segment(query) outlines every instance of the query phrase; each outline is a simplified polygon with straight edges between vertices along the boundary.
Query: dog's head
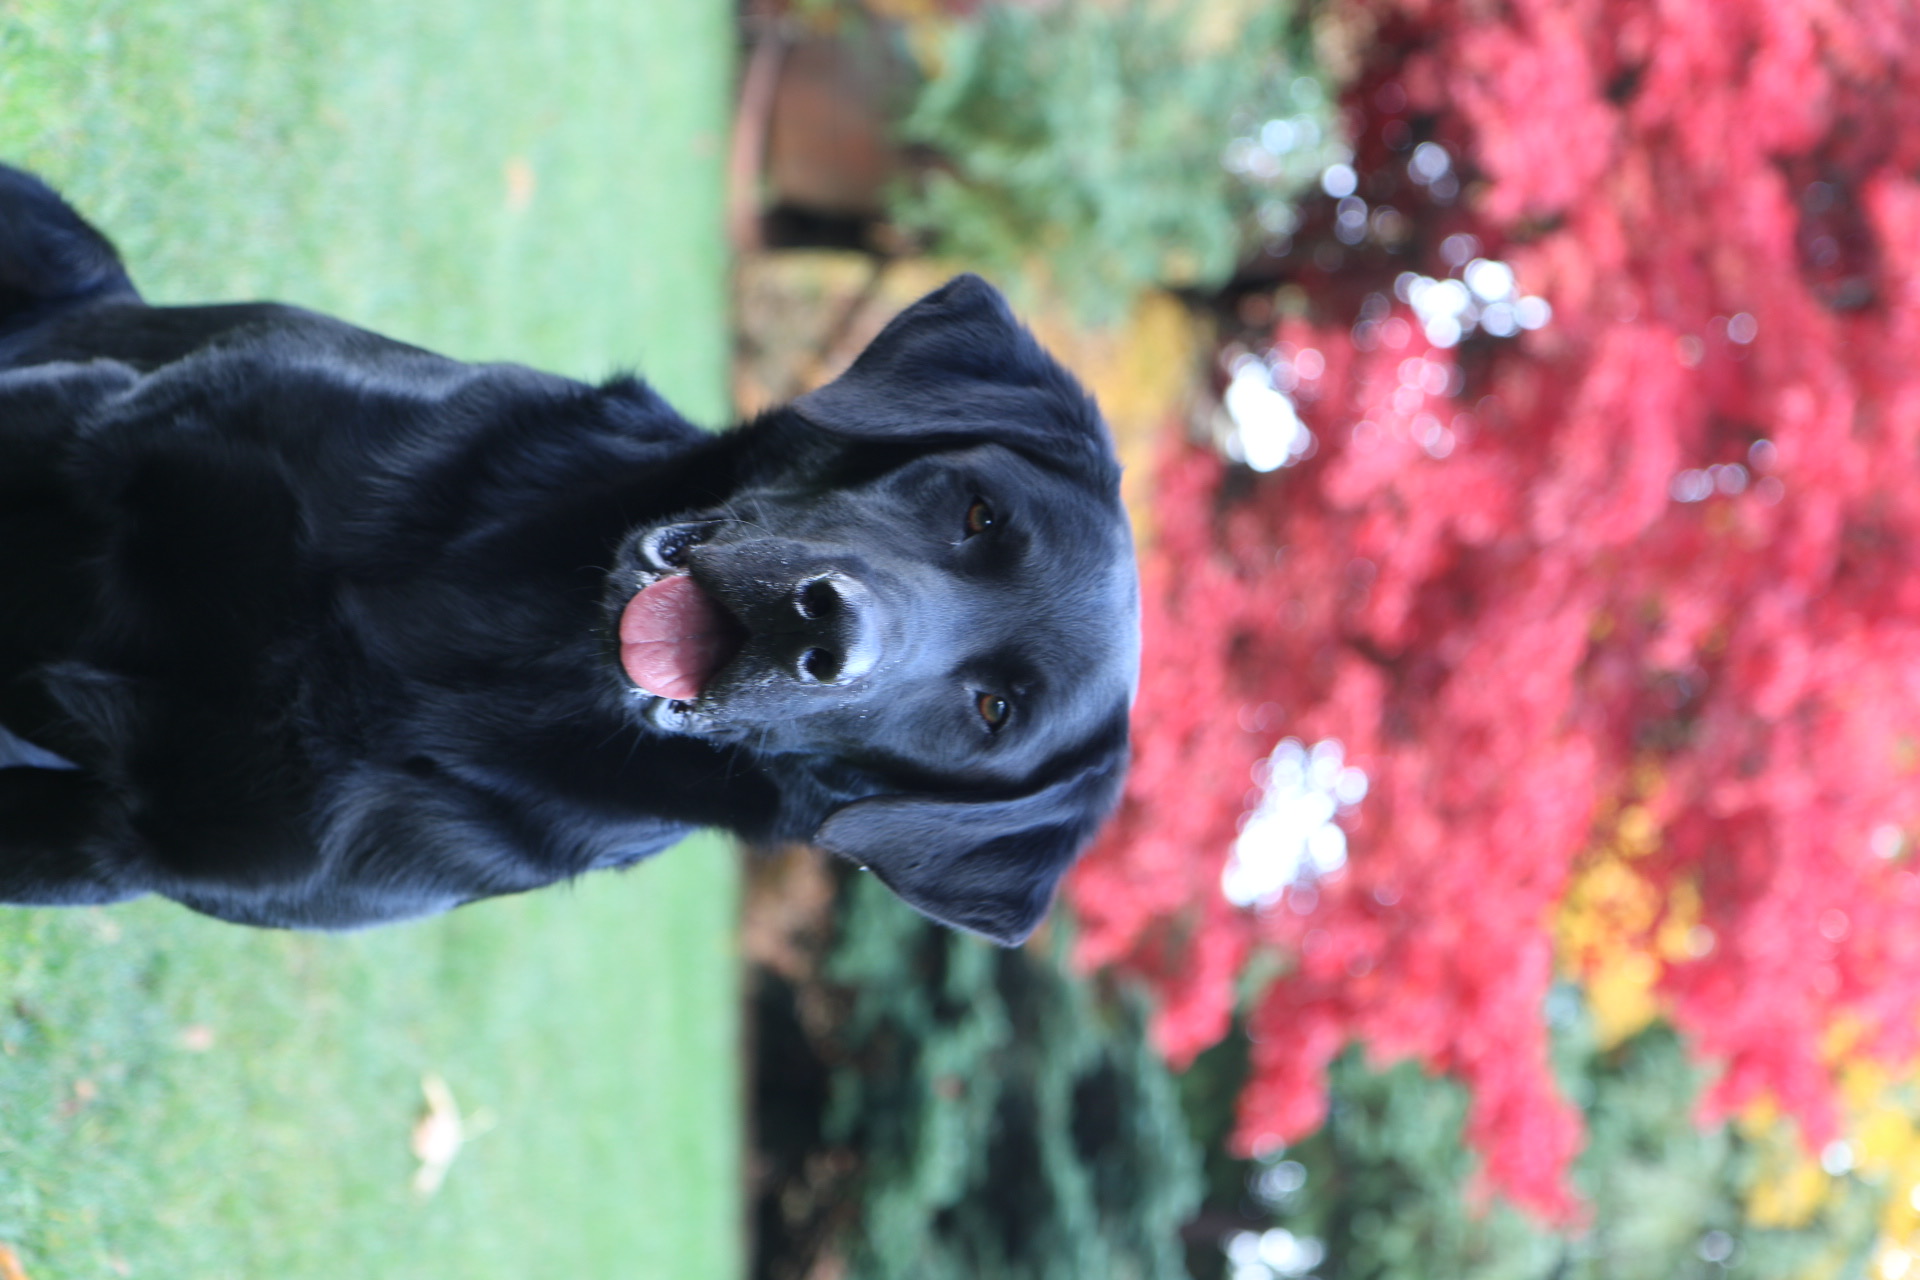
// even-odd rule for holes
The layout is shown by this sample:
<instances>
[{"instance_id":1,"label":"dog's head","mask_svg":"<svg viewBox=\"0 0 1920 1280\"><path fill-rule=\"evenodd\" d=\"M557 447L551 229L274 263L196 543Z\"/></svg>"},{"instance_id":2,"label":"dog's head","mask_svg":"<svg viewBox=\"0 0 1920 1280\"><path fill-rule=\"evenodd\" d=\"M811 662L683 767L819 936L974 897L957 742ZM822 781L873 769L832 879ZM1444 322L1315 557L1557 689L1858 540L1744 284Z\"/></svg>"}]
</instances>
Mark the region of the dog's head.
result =
<instances>
[{"instance_id":1,"label":"dog's head","mask_svg":"<svg viewBox=\"0 0 1920 1280\"><path fill-rule=\"evenodd\" d=\"M1127 715L1138 668L1138 586L1112 446L1092 400L1014 319L997 291L965 275L901 313L842 377L759 425L746 482L725 504L633 531L622 546L609 599L621 636L621 663L640 711L656 728L737 746L783 782L783 830L866 866L924 915L1011 944L1024 938L1045 914L1059 879L1118 796L1127 757Z\"/></svg>"}]
</instances>

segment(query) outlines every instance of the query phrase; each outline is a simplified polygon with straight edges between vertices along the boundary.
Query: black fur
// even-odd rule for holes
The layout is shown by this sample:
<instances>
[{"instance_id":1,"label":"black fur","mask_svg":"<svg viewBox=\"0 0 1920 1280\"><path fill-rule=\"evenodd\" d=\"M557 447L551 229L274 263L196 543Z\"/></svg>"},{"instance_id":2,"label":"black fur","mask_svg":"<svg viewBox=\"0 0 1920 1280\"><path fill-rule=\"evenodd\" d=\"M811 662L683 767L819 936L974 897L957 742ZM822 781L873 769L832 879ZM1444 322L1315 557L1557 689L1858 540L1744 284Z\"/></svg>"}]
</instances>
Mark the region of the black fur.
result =
<instances>
[{"instance_id":1,"label":"black fur","mask_svg":"<svg viewBox=\"0 0 1920 1280\"><path fill-rule=\"evenodd\" d=\"M1113 452L1093 404L978 278L961 277L908 309L838 382L718 437L699 431L633 378L594 387L512 365L465 365L284 305L151 308L139 299L108 242L35 178L0 165L0 902L90 904L155 892L222 919L276 927L341 928L415 916L639 860L705 824L757 839L807 840L862 863L926 915L1013 944L1038 924L1062 873L1119 794L1137 655L1137 591ZM618 619L638 587L679 568L739 626L740 650L690 703L644 695L621 668Z\"/></svg>"}]
</instances>

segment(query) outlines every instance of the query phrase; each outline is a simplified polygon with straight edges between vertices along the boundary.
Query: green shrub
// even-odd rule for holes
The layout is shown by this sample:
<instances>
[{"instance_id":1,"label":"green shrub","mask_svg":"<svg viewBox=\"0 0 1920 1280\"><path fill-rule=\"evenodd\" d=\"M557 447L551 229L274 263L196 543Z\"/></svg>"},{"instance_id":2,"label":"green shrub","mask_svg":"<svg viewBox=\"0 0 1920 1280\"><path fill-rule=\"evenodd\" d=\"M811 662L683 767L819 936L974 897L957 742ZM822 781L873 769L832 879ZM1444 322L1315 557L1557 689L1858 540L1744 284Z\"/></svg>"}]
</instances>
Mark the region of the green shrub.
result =
<instances>
[{"instance_id":1,"label":"green shrub","mask_svg":"<svg viewBox=\"0 0 1920 1280\"><path fill-rule=\"evenodd\" d=\"M1209 1154L1209 1205L1230 1213L1236 1206L1265 1205L1269 1218L1242 1222L1249 1234L1273 1227L1293 1233L1322 1258L1311 1270L1321 1280L1710 1280L1730 1276L1774 1280L1817 1275L1863 1277L1877 1236L1877 1209L1886 1190L1857 1175L1837 1180L1817 1213L1798 1227L1762 1226L1749 1220L1746 1207L1767 1163L1764 1143L1728 1125L1701 1126L1696 1115L1703 1074L1671 1027L1659 1023L1611 1049L1599 1048L1577 994L1565 987L1552 997L1557 1075L1562 1089L1585 1116L1588 1141L1573 1170L1584 1212L1573 1222L1544 1223L1485 1193L1477 1158L1461 1138L1471 1099L1458 1081L1431 1076L1411 1061L1373 1067L1353 1048L1334 1061L1329 1076L1330 1109L1326 1124L1309 1138L1260 1162L1233 1161L1219 1150ZM1208 1115L1218 1084L1243 1075L1244 1040L1210 1049L1181 1082L1204 1087L1187 1098L1197 1131L1223 1133L1225 1118ZM1207 1280L1237 1274L1220 1252L1195 1253L1192 1274ZM1244 1273L1273 1279L1275 1271L1248 1266Z\"/></svg>"},{"instance_id":2,"label":"green shrub","mask_svg":"<svg viewBox=\"0 0 1920 1280\"><path fill-rule=\"evenodd\" d=\"M1064 966L1064 944L1009 952L930 926L892 899L872 876L857 876L843 893L840 935L825 976L851 996L837 1042L823 1137L859 1153L861 1213L844 1244L856 1280L1083 1280L1176 1280L1185 1276L1178 1231L1198 1203L1198 1154L1184 1126L1172 1079L1145 1040L1143 1008L1134 998L1103 998Z\"/></svg>"},{"instance_id":3,"label":"green shrub","mask_svg":"<svg viewBox=\"0 0 1920 1280\"><path fill-rule=\"evenodd\" d=\"M1263 7L1226 39L1202 40L1198 4L1127 0L1116 5L1064 4L1036 8L995 6L949 32L938 62L902 130L907 141L932 147L949 161L895 201L899 224L929 235L937 249L1023 287L1042 274L1090 320L1112 319L1136 291L1150 285L1208 286L1225 282L1251 244L1291 229L1290 200L1345 150L1338 145L1331 96L1304 56L1305 40L1282 6Z\"/></svg>"}]
</instances>

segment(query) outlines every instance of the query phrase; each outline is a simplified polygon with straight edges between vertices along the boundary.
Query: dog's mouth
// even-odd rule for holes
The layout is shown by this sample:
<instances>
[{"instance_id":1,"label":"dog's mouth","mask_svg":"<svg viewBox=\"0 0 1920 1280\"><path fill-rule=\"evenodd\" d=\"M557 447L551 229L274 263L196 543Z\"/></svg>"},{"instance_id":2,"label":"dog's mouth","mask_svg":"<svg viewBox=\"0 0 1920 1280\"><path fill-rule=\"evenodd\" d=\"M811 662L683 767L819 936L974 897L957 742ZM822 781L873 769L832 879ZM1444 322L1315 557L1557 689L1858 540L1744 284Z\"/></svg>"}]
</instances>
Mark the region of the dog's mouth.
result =
<instances>
[{"instance_id":1,"label":"dog's mouth","mask_svg":"<svg viewBox=\"0 0 1920 1280\"><path fill-rule=\"evenodd\" d=\"M657 709L684 709L700 697L744 647L750 635L740 621L689 573L691 553L720 530L722 520L701 519L658 526L633 536L622 555L625 566L615 577L631 594L614 602L619 664L637 693L652 697Z\"/></svg>"},{"instance_id":2,"label":"dog's mouth","mask_svg":"<svg viewBox=\"0 0 1920 1280\"><path fill-rule=\"evenodd\" d=\"M619 620L620 662L629 679L641 692L672 701L691 701L701 696L716 674L740 652L748 638L745 629L686 572L662 576L642 588L626 603Z\"/></svg>"}]
</instances>

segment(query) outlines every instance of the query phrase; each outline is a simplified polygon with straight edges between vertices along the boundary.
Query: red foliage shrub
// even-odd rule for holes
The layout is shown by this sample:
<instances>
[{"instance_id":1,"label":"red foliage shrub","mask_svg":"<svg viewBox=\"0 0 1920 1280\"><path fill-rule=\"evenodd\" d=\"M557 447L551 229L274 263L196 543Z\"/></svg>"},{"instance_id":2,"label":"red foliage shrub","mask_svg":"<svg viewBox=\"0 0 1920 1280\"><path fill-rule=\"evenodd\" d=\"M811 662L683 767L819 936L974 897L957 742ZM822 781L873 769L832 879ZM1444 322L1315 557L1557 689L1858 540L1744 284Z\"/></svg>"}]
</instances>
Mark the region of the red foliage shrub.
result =
<instances>
[{"instance_id":1,"label":"red foliage shrub","mask_svg":"<svg viewBox=\"0 0 1920 1280\"><path fill-rule=\"evenodd\" d=\"M1319 446L1297 467L1254 477L1186 444L1170 445L1144 571L1147 652L1136 722L1137 765L1119 821L1070 881L1086 965L1121 964L1161 991L1160 1043L1179 1062L1224 1033L1250 958L1276 954L1281 972L1247 1011L1256 1053L1237 1138L1249 1150L1304 1134L1322 1118L1324 1066L1347 1041L1458 1074L1475 1093L1470 1133L1498 1190L1548 1213L1570 1208L1560 1176L1579 1141L1577 1117L1551 1083L1541 1007L1554 973L1551 919L1572 873L1631 803L1659 834L1641 869L1664 884L1697 886L1702 906L1692 958L1668 966L1662 987L1673 1017L1721 1073L1707 1103L1717 1113L1771 1095L1819 1142L1835 1123L1826 1033L1844 1020L1873 1055L1911 1055L1920 1007L1920 882L1904 854L1920 816L1920 18L1901 0L1832 5L1733 0L1662 6L1645 0L1404 0L1372 6L1374 59L1348 98L1370 241L1341 246L1323 209L1292 251L1313 315L1280 325L1273 356ZM1258 761L1281 735L1339 739L1372 788L1345 820L1353 855L1344 870L1263 910L1232 907L1218 887ZM1402 270L1446 277L1464 232L1553 305L1546 328L1434 347L1392 284ZM1409 179L1408 156L1423 139L1449 147L1460 194Z\"/></svg>"}]
</instances>

